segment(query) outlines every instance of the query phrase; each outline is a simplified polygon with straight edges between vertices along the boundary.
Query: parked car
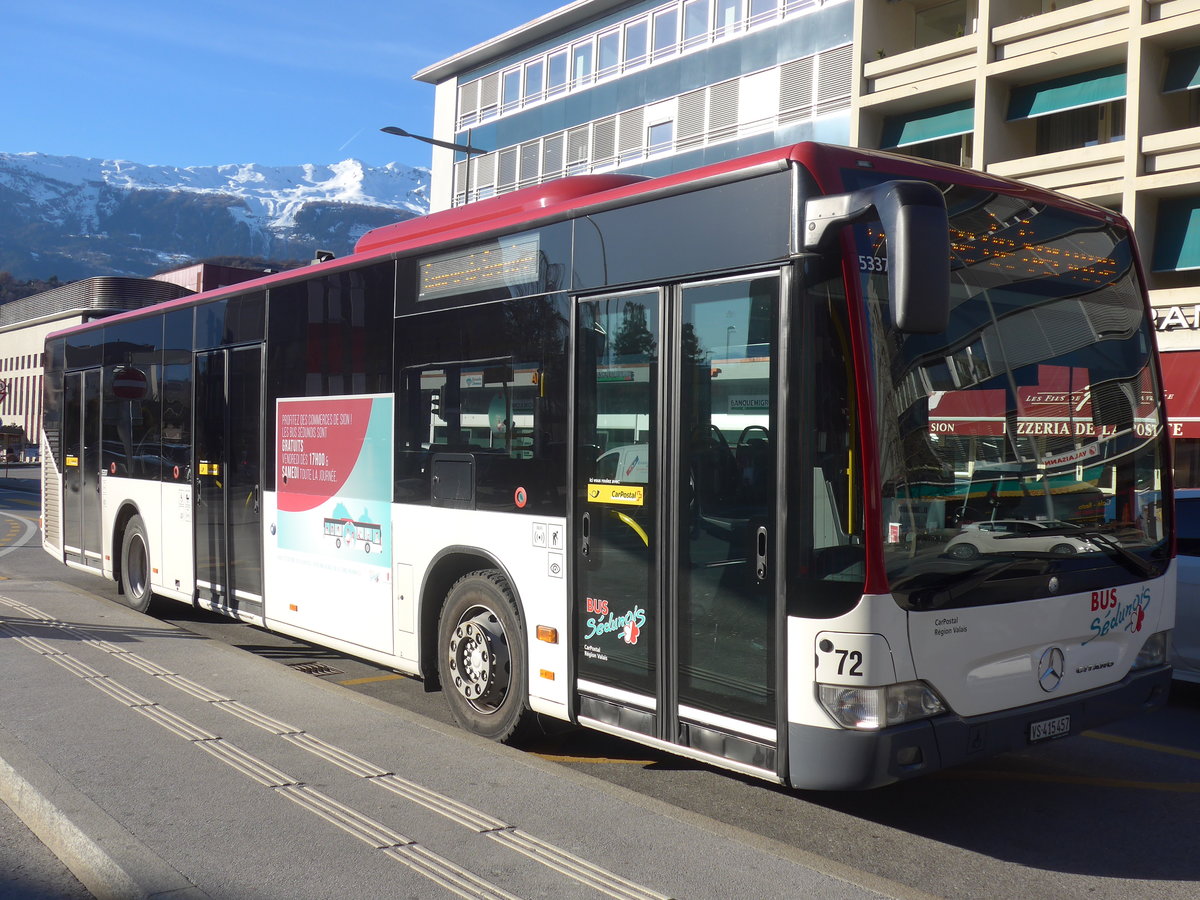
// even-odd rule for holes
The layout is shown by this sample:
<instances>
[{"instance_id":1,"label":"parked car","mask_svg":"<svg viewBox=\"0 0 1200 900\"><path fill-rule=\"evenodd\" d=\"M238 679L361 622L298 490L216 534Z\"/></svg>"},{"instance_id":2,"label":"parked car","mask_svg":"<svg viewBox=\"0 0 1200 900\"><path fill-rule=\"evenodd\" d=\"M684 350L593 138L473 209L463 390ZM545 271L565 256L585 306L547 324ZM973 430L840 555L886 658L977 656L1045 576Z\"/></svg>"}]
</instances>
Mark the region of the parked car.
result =
<instances>
[{"instance_id":1,"label":"parked car","mask_svg":"<svg viewBox=\"0 0 1200 900\"><path fill-rule=\"evenodd\" d=\"M957 559L973 559L983 554L1022 551L1046 552L1066 556L1100 550L1085 537L1076 537L1062 532L1076 528L1068 523L1055 520L998 519L968 524L946 545L946 554Z\"/></svg>"},{"instance_id":2,"label":"parked car","mask_svg":"<svg viewBox=\"0 0 1200 900\"><path fill-rule=\"evenodd\" d=\"M1200 683L1200 489L1183 489L1176 491L1177 566L1178 577L1176 622L1171 641L1171 662L1175 668L1174 678Z\"/></svg>"}]
</instances>

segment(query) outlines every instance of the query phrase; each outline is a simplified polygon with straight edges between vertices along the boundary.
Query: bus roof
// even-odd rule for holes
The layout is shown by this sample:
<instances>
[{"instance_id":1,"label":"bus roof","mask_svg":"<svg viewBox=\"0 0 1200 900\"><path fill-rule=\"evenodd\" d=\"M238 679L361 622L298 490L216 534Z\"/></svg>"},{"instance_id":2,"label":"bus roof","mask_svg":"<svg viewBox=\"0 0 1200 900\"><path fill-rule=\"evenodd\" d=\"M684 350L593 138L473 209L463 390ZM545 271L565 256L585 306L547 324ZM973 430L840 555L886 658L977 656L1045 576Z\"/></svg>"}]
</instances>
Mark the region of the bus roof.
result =
<instances>
[{"instance_id":1,"label":"bus roof","mask_svg":"<svg viewBox=\"0 0 1200 900\"><path fill-rule=\"evenodd\" d=\"M307 278L320 273L330 273L397 254L539 226L619 206L782 170L801 162L812 174L823 191L842 191L840 169L885 162L888 170L915 178L936 178L978 188L999 187L1035 202L1050 202L1114 221L1123 221L1121 216L1088 203L1014 181L952 166L880 151L805 142L654 178L618 173L570 176L461 206L373 229L361 237L351 255L296 269L292 269L62 329L48 335L48 339L90 329L111 322L128 320Z\"/></svg>"}]
</instances>

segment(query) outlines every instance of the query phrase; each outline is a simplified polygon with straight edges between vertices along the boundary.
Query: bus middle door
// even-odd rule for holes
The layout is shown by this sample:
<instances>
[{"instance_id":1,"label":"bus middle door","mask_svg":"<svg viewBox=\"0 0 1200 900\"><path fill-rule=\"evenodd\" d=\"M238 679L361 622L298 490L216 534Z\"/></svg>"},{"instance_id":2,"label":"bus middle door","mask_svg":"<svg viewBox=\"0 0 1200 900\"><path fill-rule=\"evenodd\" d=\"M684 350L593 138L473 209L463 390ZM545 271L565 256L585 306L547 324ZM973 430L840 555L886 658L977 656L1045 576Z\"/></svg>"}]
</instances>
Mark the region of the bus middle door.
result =
<instances>
[{"instance_id":1,"label":"bus middle door","mask_svg":"<svg viewBox=\"0 0 1200 900\"><path fill-rule=\"evenodd\" d=\"M100 476L101 452L101 369L95 368L66 374L64 385L63 434L63 548L66 559L98 569L102 567L102 505Z\"/></svg>"},{"instance_id":2,"label":"bus middle door","mask_svg":"<svg viewBox=\"0 0 1200 900\"><path fill-rule=\"evenodd\" d=\"M194 487L194 530L196 585L199 604L224 614L239 617L260 618L263 614L263 595L261 513L262 349L257 345L196 353L194 365L195 404Z\"/></svg>"}]
</instances>

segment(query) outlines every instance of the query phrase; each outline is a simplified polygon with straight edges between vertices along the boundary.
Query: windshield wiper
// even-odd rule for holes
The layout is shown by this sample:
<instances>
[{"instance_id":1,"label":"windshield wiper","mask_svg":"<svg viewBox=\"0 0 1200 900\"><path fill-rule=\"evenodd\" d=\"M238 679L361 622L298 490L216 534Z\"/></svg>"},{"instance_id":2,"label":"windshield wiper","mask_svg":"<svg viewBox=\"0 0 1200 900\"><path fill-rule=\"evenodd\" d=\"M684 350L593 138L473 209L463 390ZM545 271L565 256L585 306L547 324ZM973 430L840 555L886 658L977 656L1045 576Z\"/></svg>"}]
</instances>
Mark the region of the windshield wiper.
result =
<instances>
[{"instance_id":1,"label":"windshield wiper","mask_svg":"<svg viewBox=\"0 0 1200 900\"><path fill-rule=\"evenodd\" d=\"M942 608L964 594L968 593L997 575L1031 559L1062 559L1060 555L1034 551L1027 553L990 554L972 561L977 564L965 571L944 571L919 573L892 583L893 590L908 592L910 602L924 609ZM940 598L940 602L934 602L934 598ZM930 582L927 587L922 581Z\"/></svg>"},{"instance_id":2,"label":"windshield wiper","mask_svg":"<svg viewBox=\"0 0 1200 900\"><path fill-rule=\"evenodd\" d=\"M1142 577L1149 577L1157 575L1159 570L1157 565L1146 560L1129 550L1107 533L1099 530L1072 526L1064 527L1040 529L1037 535L1050 535L1073 536L1091 541L1105 552L1110 558L1124 563Z\"/></svg>"}]
</instances>

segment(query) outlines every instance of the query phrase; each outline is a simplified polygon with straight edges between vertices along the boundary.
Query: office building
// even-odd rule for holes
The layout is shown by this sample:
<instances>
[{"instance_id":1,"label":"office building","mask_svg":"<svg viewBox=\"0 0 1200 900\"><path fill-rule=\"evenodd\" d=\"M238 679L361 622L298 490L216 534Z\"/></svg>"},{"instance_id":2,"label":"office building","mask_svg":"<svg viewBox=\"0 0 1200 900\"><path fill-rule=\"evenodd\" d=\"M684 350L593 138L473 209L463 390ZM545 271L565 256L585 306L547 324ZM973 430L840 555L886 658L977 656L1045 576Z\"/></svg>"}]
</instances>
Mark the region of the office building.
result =
<instances>
[{"instance_id":1,"label":"office building","mask_svg":"<svg viewBox=\"0 0 1200 900\"><path fill-rule=\"evenodd\" d=\"M579 0L418 72L416 78L436 85L434 136L480 152L434 150L431 209L443 209L573 174L616 171L656 176L807 139L844 144L849 139L853 2L849 0L677 0L633 3L610 0Z\"/></svg>"}]
</instances>

